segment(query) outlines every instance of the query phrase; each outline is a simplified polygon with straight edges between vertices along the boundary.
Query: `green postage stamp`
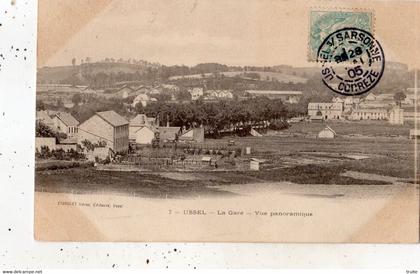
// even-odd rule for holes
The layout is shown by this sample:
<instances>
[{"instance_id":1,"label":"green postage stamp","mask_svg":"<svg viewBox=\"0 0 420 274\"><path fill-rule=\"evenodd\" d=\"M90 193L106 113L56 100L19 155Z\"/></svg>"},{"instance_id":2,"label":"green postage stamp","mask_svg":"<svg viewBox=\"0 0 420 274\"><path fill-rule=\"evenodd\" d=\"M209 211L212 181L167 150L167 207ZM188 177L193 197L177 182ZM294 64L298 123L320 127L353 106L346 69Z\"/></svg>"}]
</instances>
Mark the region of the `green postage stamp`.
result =
<instances>
[{"instance_id":1,"label":"green postage stamp","mask_svg":"<svg viewBox=\"0 0 420 274\"><path fill-rule=\"evenodd\" d=\"M370 11L330 11L312 10L310 13L310 25L308 55L309 61L316 61L319 47L324 39L330 34L337 30L350 27L364 30L370 33L373 33L373 13Z\"/></svg>"}]
</instances>

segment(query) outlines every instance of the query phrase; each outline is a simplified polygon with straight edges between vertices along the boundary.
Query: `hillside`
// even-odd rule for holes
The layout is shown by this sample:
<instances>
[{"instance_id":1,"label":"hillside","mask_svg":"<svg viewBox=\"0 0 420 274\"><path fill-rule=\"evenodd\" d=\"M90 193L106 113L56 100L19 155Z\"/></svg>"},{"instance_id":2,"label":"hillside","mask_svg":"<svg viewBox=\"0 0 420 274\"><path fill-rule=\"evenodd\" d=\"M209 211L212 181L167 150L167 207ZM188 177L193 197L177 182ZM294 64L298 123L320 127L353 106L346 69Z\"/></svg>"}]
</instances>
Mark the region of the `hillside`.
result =
<instances>
[{"instance_id":1,"label":"hillside","mask_svg":"<svg viewBox=\"0 0 420 274\"><path fill-rule=\"evenodd\" d=\"M245 75L247 74L259 74L259 80L270 80L275 79L280 82L285 83L304 83L309 79L302 77L298 76L281 72L277 72L255 71L247 71L246 74L242 71L230 71L226 72L219 72L226 77L239 77L245 79L249 79L258 80ZM184 78L194 79L207 78L211 77L214 73L205 73L201 74L197 74L178 76L173 76L168 79L170 80L176 80Z\"/></svg>"},{"instance_id":2,"label":"hillside","mask_svg":"<svg viewBox=\"0 0 420 274\"><path fill-rule=\"evenodd\" d=\"M80 65L70 66L44 67L38 69L38 77L37 82L46 84L53 83L60 83L71 84L75 76L77 82L80 84L85 84L87 78L92 75L96 75L101 73L109 75L116 74L143 74L150 68L154 68L158 65L147 64L149 63L134 64L114 62L98 62L94 63L85 63Z\"/></svg>"}]
</instances>

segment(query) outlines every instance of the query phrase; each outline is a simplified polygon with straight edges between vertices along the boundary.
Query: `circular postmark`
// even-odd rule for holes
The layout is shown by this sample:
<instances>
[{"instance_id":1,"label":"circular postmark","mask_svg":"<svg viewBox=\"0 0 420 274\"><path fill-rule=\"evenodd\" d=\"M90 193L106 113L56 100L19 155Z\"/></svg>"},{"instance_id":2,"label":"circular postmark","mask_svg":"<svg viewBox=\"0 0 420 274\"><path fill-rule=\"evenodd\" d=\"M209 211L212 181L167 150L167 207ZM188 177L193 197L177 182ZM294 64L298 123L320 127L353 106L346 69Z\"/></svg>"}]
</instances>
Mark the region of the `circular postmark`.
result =
<instances>
[{"instance_id":1,"label":"circular postmark","mask_svg":"<svg viewBox=\"0 0 420 274\"><path fill-rule=\"evenodd\" d=\"M343 28L332 33L326 37L319 47L317 55L317 62L322 63L321 72L322 80L327 87L333 91L342 95L351 96L359 95L368 92L378 83L382 76L385 66L385 57L380 43L367 31L356 28Z\"/></svg>"}]
</instances>

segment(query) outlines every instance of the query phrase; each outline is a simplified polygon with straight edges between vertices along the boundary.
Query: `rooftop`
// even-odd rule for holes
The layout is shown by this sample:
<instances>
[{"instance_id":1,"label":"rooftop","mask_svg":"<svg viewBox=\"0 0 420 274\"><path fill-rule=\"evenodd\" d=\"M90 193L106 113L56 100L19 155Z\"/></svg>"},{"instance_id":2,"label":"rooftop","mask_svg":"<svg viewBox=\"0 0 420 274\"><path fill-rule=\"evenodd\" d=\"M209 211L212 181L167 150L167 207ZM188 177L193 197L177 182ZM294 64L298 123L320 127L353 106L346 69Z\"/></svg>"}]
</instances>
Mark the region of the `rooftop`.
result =
<instances>
[{"instance_id":1,"label":"rooftop","mask_svg":"<svg viewBox=\"0 0 420 274\"><path fill-rule=\"evenodd\" d=\"M68 126L77 126L79 125L79 121L76 120L71 114L64 112L60 112L56 114L56 118L57 116L62 122Z\"/></svg>"},{"instance_id":2,"label":"rooftop","mask_svg":"<svg viewBox=\"0 0 420 274\"><path fill-rule=\"evenodd\" d=\"M371 112L379 113L377 112L382 113L387 113L387 110L382 108L365 108L367 109L362 109L354 110L354 112L365 113L373 113Z\"/></svg>"},{"instance_id":3,"label":"rooftop","mask_svg":"<svg viewBox=\"0 0 420 274\"><path fill-rule=\"evenodd\" d=\"M287 91L269 90L248 90L245 92L253 94L266 95L302 95L302 91Z\"/></svg>"},{"instance_id":4,"label":"rooftop","mask_svg":"<svg viewBox=\"0 0 420 274\"><path fill-rule=\"evenodd\" d=\"M111 110L112 111L108 111L98 112L96 114L109 123L113 126L118 126L125 125L129 123L125 118L121 116L117 113L116 112Z\"/></svg>"},{"instance_id":5,"label":"rooftop","mask_svg":"<svg viewBox=\"0 0 420 274\"><path fill-rule=\"evenodd\" d=\"M137 116L130 121L130 126L142 126L147 125L154 121L154 118L148 117L144 114L138 114Z\"/></svg>"},{"instance_id":6,"label":"rooftop","mask_svg":"<svg viewBox=\"0 0 420 274\"><path fill-rule=\"evenodd\" d=\"M159 127L158 130L160 134L160 139L165 140L175 140L176 138L176 134L178 134L179 133L181 128L179 127Z\"/></svg>"}]
</instances>

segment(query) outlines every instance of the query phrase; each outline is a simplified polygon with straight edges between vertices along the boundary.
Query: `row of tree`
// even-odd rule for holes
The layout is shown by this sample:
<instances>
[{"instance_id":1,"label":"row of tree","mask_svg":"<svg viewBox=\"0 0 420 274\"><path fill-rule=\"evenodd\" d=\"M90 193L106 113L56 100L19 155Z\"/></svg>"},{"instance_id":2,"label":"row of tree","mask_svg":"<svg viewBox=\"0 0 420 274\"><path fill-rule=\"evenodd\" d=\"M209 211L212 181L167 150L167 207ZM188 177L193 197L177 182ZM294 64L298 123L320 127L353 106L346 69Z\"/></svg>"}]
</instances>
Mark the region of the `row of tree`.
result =
<instances>
[{"instance_id":1,"label":"row of tree","mask_svg":"<svg viewBox=\"0 0 420 274\"><path fill-rule=\"evenodd\" d=\"M235 130L240 127L257 125L266 122L271 122L279 120L284 120L294 114L289 111L280 99L273 100L263 97L256 98L238 101L230 100L215 102L204 102L199 100L195 102L186 104L177 104L162 102L158 102L154 104L150 104L144 107L140 104L135 107L134 113L143 113L150 117L156 117L161 125L165 125L168 123L172 126L178 126L187 128L204 126L207 133L217 133L226 129Z\"/></svg>"}]
</instances>

